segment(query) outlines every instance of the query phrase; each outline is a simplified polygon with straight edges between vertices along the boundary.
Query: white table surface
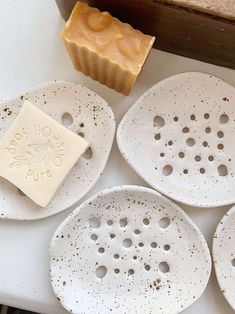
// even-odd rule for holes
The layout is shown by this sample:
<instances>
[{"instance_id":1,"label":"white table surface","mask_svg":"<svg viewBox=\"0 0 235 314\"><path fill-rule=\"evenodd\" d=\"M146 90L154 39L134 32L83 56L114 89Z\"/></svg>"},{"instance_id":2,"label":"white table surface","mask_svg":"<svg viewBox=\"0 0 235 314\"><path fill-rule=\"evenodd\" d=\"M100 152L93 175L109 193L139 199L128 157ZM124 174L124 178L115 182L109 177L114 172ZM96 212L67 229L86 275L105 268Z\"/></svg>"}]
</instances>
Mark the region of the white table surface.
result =
<instances>
[{"instance_id":1,"label":"white table surface","mask_svg":"<svg viewBox=\"0 0 235 314\"><path fill-rule=\"evenodd\" d=\"M53 0L0 0L0 99L4 100L20 94L39 84L50 80L59 79L80 82L102 95L112 107L118 123L127 110L142 93L153 84L166 77L176 73L187 71L200 71L209 72L226 80L235 86L235 71L185 58L155 50L152 51L146 63L139 79L130 97L125 97L113 91L73 70L66 52L59 38L59 33L64 23L60 17L55 4ZM30 310L41 313L57 314L66 313L55 297L50 285L48 255L48 246L54 230L69 213L71 209L52 217L37 221L30 222L10 221L0 220L0 303ZM146 185L131 169L120 155L115 141L110 158L103 175L95 186L86 197L90 196L107 187L122 184L131 184ZM191 307L183 313L187 314L229 314L234 313L220 292L213 272L208 287L202 297ZM208 209L190 208L186 206L182 206L202 230L210 248L214 231L219 221L229 207Z\"/></svg>"}]
</instances>

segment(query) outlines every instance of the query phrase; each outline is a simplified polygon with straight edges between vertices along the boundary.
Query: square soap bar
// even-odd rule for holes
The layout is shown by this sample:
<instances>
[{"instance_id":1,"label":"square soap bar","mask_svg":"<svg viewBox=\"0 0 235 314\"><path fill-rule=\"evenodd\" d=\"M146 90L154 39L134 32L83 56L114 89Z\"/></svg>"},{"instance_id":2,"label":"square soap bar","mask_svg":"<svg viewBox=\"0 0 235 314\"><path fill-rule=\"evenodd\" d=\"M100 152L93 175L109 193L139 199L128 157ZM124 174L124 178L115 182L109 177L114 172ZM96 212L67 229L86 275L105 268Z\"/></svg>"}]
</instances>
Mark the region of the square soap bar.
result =
<instances>
[{"instance_id":1,"label":"square soap bar","mask_svg":"<svg viewBox=\"0 0 235 314\"><path fill-rule=\"evenodd\" d=\"M10 128L0 142L0 175L15 185L37 204L42 207L46 207L55 194L57 190L73 166L89 146L87 142L81 137L66 128L48 116L33 105L29 101L25 101L18 115Z\"/></svg>"},{"instance_id":2,"label":"square soap bar","mask_svg":"<svg viewBox=\"0 0 235 314\"><path fill-rule=\"evenodd\" d=\"M78 2L75 6L70 17L63 30L61 36L69 53L75 68L80 71L98 81L126 95L129 94L138 76L152 46L154 42L155 38L144 34L139 31L132 28L129 24L123 23L116 18L112 17L108 12L102 12L95 8L90 7L87 3Z\"/></svg>"}]
</instances>

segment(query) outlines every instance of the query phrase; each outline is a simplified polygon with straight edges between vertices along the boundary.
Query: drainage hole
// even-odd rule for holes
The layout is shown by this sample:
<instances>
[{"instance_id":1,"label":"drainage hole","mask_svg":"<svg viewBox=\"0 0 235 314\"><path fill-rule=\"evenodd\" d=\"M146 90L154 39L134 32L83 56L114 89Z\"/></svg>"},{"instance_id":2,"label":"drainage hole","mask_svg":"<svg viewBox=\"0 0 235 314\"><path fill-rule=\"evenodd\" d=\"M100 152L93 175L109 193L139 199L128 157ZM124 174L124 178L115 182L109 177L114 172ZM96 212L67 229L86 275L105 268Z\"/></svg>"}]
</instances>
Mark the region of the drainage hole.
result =
<instances>
[{"instance_id":1,"label":"drainage hole","mask_svg":"<svg viewBox=\"0 0 235 314\"><path fill-rule=\"evenodd\" d=\"M195 140L193 138L189 138L186 140L186 144L189 146L194 146L195 144Z\"/></svg>"},{"instance_id":2,"label":"drainage hole","mask_svg":"<svg viewBox=\"0 0 235 314\"><path fill-rule=\"evenodd\" d=\"M91 234L90 238L94 241L96 241L98 238L99 237L95 234Z\"/></svg>"},{"instance_id":3,"label":"drainage hole","mask_svg":"<svg viewBox=\"0 0 235 314\"><path fill-rule=\"evenodd\" d=\"M101 278L105 277L105 276L107 272L107 268L104 266L99 266L96 270L96 276L97 278Z\"/></svg>"},{"instance_id":4,"label":"drainage hole","mask_svg":"<svg viewBox=\"0 0 235 314\"><path fill-rule=\"evenodd\" d=\"M208 160L211 161L215 160L214 159L214 158L211 154L209 157L208 155Z\"/></svg>"},{"instance_id":5,"label":"drainage hole","mask_svg":"<svg viewBox=\"0 0 235 314\"><path fill-rule=\"evenodd\" d=\"M133 232L137 235L140 234L140 230L138 229L137 229Z\"/></svg>"},{"instance_id":6,"label":"drainage hole","mask_svg":"<svg viewBox=\"0 0 235 314\"><path fill-rule=\"evenodd\" d=\"M102 247L98 249L99 254L100 253L104 253L105 251L106 250Z\"/></svg>"},{"instance_id":7,"label":"drainage hole","mask_svg":"<svg viewBox=\"0 0 235 314\"><path fill-rule=\"evenodd\" d=\"M224 148L224 145L220 143L220 144L217 145L217 147L220 151L221 150Z\"/></svg>"},{"instance_id":8,"label":"drainage hole","mask_svg":"<svg viewBox=\"0 0 235 314\"><path fill-rule=\"evenodd\" d=\"M159 116L155 116L153 120L154 126L161 127L163 127L165 124L165 122L163 118Z\"/></svg>"},{"instance_id":9,"label":"drainage hole","mask_svg":"<svg viewBox=\"0 0 235 314\"><path fill-rule=\"evenodd\" d=\"M127 238L128 239L124 239L123 242L123 246L127 248L131 247L132 243L132 240Z\"/></svg>"},{"instance_id":10,"label":"drainage hole","mask_svg":"<svg viewBox=\"0 0 235 314\"><path fill-rule=\"evenodd\" d=\"M188 127L184 127L182 130L183 133L189 133L189 128Z\"/></svg>"},{"instance_id":11,"label":"drainage hole","mask_svg":"<svg viewBox=\"0 0 235 314\"><path fill-rule=\"evenodd\" d=\"M184 158L185 157L185 153L183 152L179 152L179 155L178 153L179 158Z\"/></svg>"},{"instance_id":12,"label":"drainage hole","mask_svg":"<svg viewBox=\"0 0 235 314\"><path fill-rule=\"evenodd\" d=\"M158 133L157 134L156 133L154 137L155 139L156 140L160 140L161 139L161 135L162 134Z\"/></svg>"},{"instance_id":13,"label":"drainage hole","mask_svg":"<svg viewBox=\"0 0 235 314\"><path fill-rule=\"evenodd\" d=\"M112 239L115 238L115 234L110 234L110 238Z\"/></svg>"},{"instance_id":14,"label":"drainage hole","mask_svg":"<svg viewBox=\"0 0 235 314\"><path fill-rule=\"evenodd\" d=\"M220 117L220 123L223 124L227 123L229 120L229 119L228 115L224 114L223 113Z\"/></svg>"},{"instance_id":15,"label":"drainage hole","mask_svg":"<svg viewBox=\"0 0 235 314\"><path fill-rule=\"evenodd\" d=\"M228 170L226 166L224 165L219 165L217 171L218 169L219 176L227 176L228 174Z\"/></svg>"},{"instance_id":16,"label":"drainage hole","mask_svg":"<svg viewBox=\"0 0 235 314\"><path fill-rule=\"evenodd\" d=\"M91 159L93 156L93 152L91 147L87 147L89 148L81 155L86 159Z\"/></svg>"},{"instance_id":17,"label":"drainage hole","mask_svg":"<svg viewBox=\"0 0 235 314\"><path fill-rule=\"evenodd\" d=\"M162 171L163 175L168 176L173 172L173 169L171 165L167 165L163 167Z\"/></svg>"},{"instance_id":18,"label":"drainage hole","mask_svg":"<svg viewBox=\"0 0 235 314\"><path fill-rule=\"evenodd\" d=\"M120 270L116 268L115 270L114 268L114 273L117 274L119 274Z\"/></svg>"},{"instance_id":19,"label":"drainage hole","mask_svg":"<svg viewBox=\"0 0 235 314\"><path fill-rule=\"evenodd\" d=\"M203 147L208 147L208 142L204 141L203 143Z\"/></svg>"},{"instance_id":20,"label":"drainage hole","mask_svg":"<svg viewBox=\"0 0 235 314\"><path fill-rule=\"evenodd\" d=\"M207 113L205 113L204 116L205 119L209 119L209 114Z\"/></svg>"},{"instance_id":21,"label":"drainage hole","mask_svg":"<svg viewBox=\"0 0 235 314\"><path fill-rule=\"evenodd\" d=\"M83 138L84 138L84 133L82 132L78 132L78 135Z\"/></svg>"},{"instance_id":22,"label":"drainage hole","mask_svg":"<svg viewBox=\"0 0 235 314\"><path fill-rule=\"evenodd\" d=\"M164 217L160 219L159 222L159 226L164 229L165 229L169 226L171 222L169 218L168 217Z\"/></svg>"},{"instance_id":23,"label":"drainage hole","mask_svg":"<svg viewBox=\"0 0 235 314\"><path fill-rule=\"evenodd\" d=\"M145 245L142 243L137 244L140 246L138 247L143 247Z\"/></svg>"},{"instance_id":24,"label":"drainage hole","mask_svg":"<svg viewBox=\"0 0 235 314\"><path fill-rule=\"evenodd\" d=\"M160 153L160 157L164 157L166 155L164 153Z\"/></svg>"},{"instance_id":25,"label":"drainage hole","mask_svg":"<svg viewBox=\"0 0 235 314\"><path fill-rule=\"evenodd\" d=\"M178 121L178 117L176 115L174 118L175 123L176 122Z\"/></svg>"},{"instance_id":26,"label":"drainage hole","mask_svg":"<svg viewBox=\"0 0 235 314\"><path fill-rule=\"evenodd\" d=\"M170 245L166 244L164 246L164 250L166 251L170 250Z\"/></svg>"},{"instance_id":27,"label":"drainage hole","mask_svg":"<svg viewBox=\"0 0 235 314\"><path fill-rule=\"evenodd\" d=\"M170 270L170 268L167 262L160 262L158 267L161 272L164 273L164 274L169 272Z\"/></svg>"},{"instance_id":28,"label":"drainage hole","mask_svg":"<svg viewBox=\"0 0 235 314\"><path fill-rule=\"evenodd\" d=\"M201 162L201 156L197 155L195 157L195 161L199 162L200 160Z\"/></svg>"},{"instance_id":29,"label":"drainage hole","mask_svg":"<svg viewBox=\"0 0 235 314\"><path fill-rule=\"evenodd\" d=\"M126 218L122 218L119 223L120 225L120 227L125 227L127 224L128 223Z\"/></svg>"},{"instance_id":30,"label":"drainage hole","mask_svg":"<svg viewBox=\"0 0 235 314\"><path fill-rule=\"evenodd\" d=\"M108 220L107 223L107 225L113 225L113 221L112 220Z\"/></svg>"},{"instance_id":31,"label":"drainage hole","mask_svg":"<svg viewBox=\"0 0 235 314\"><path fill-rule=\"evenodd\" d=\"M235 267L235 260L234 258L231 262L232 266Z\"/></svg>"},{"instance_id":32,"label":"drainage hole","mask_svg":"<svg viewBox=\"0 0 235 314\"><path fill-rule=\"evenodd\" d=\"M145 265L144 267L146 271L149 271L150 269L150 265Z\"/></svg>"},{"instance_id":33,"label":"drainage hole","mask_svg":"<svg viewBox=\"0 0 235 314\"><path fill-rule=\"evenodd\" d=\"M200 173L203 174L205 173L205 169L204 168L200 168Z\"/></svg>"},{"instance_id":34,"label":"drainage hole","mask_svg":"<svg viewBox=\"0 0 235 314\"><path fill-rule=\"evenodd\" d=\"M211 128L209 127L208 126L205 130L205 131L207 134L211 133Z\"/></svg>"},{"instance_id":35,"label":"drainage hole","mask_svg":"<svg viewBox=\"0 0 235 314\"><path fill-rule=\"evenodd\" d=\"M222 131L218 131L217 134L218 138L223 138L224 137L224 133Z\"/></svg>"},{"instance_id":36,"label":"drainage hole","mask_svg":"<svg viewBox=\"0 0 235 314\"><path fill-rule=\"evenodd\" d=\"M90 227L93 228L99 228L101 224L99 219L96 217L91 217L89 220Z\"/></svg>"},{"instance_id":37,"label":"drainage hole","mask_svg":"<svg viewBox=\"0 0 235 314\"><path fill-rule=\"evenodd\" d=\"M156 242L152 242L151 245L152 248L156 248L157 247L157 243Z\"/></svg>"},{"instance_id":38,"label":"drainage hole","mask_svg":"<svg viewBox=\"0 0 235 314\"><path fill-rule=\"evenodd\" d=\"M73 118L71 114L67 112L63 114L62 117L62 121L63 125L67 127L71 125L72 125L73 121Z\"/></svg>"},{"instance_id":39,"label":"drainage hole","mask_svg":"<svg viewBox=\"0 0 235 314\"><path fill-rule=\"evenodd\" d=\"M133 256L133 260L136 260L137 258L137 256Z\"/></svg>"},{"instance_id":40,"label":"drainage hole","mask_svg":"<svg viewBox=\"0 0 235 314\"><path fill-rule=\"evenodd\" d=\"M186 169L184 169L183 172L184 174L188 174L188 170Z\"/></svg>"},{"instance_id":41,"label":"drainage hole","mask_svg":"<svg viewBox=\"0 0 235 314\"><path fill-rule=\"evenodd\" d=\"M26 196L25 193L18 188L18 194L23 197Z\"/></svg>"},{"instance_id":42,"label":"drainage hole","mask_svg":"<svg viewBox=\"0 0 235 314\"><path fill-rule=\"evenodd\" d=\"M191 120L194 121L196 117L195 116L193 113L190 117Z\"/></svg>"},{"instance_id":43,"label":"drainage hole","mask_svg":"<svg viewBox=\"0 0 235 314\"><path fill-rule=\"evenodd\" d=\"M119 254L114 254L114 258L117 259L119 259L120 255L119 257Z\"/></svg>"},{"instance_id":44,"label":"drainage hole","mask_svg":"<svg viewBox=\"0 0 235 314\"><path fill-rule=\"evenodd\" d=\"M129 275L133 275L134 274L134 270L133 269L129 269L128 272Z\"/></svg>"},{"instance_id":45,"label":"drainage hole","mask_svg":"<svg viewBox=\"0 0 235 314\"><path fill-rule=\"evenodd\" d=\"M144 226L145 225L149 225L149 219L148 218L144 218L143 221Z\"/></svg>"},{"instance_id":46,"label":"drainage hole","mask_svg":"<svg viewBox=\"0 0 235 314\"><path fill-rule=\"evenodd\" d=\"M169 146L172 146L173 145L173 141L171 139L168 143Z\"/></svg>"}]
</instances>

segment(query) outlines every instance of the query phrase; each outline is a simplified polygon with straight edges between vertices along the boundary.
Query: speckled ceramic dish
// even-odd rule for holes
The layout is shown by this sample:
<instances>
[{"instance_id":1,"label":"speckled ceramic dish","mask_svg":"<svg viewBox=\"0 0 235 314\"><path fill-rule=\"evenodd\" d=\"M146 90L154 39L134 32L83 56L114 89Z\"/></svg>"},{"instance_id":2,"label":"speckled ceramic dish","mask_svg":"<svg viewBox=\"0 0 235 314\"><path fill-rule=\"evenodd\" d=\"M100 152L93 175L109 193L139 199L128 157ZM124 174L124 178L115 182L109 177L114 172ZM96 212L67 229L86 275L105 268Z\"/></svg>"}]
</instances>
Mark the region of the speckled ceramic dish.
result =
<instances>
[{"instance_id":1,"label":"speckled ceramic dish","mask_svg":"<svg viewBox=\"0 0 235 314\"><path fill-rule=\"evenodd\" d=\"M4 179L0 178L0 218L26 220L37 219L49 216L59 212L71 206L81 199L91 188L95 184L102 172L106 164L111 148L115 131L115 123L113 114L111 109L108 105L99 95L87 88L79 84L64 82L50 82L46 84L28 92L21 96L6 102L0 104L0 138L10 126L17 115L21 107L24 100L27 99L37 106L47 114L76 133L82 136L91 144L91 148L83 155L72 169L50 204L44 208L39 207L35 203L25 196L13 185Z\"/></svg>"},{"instance_id":2,"label":"speckled ceramic dish","mask_svg":"<svg viewBox=\"0 0 235 314\"><path fill-rule=\"evenodd\" d=\"M235 89L227 83L209 74L191 72L176 75L161 81L143 94L125 116L118 127L117 138L120 150L124 157L140 176L154 188L164 194L180 202L195 206L210 207L235 203L235 179L234 175L235 163L234 155L235 151L235 109L234 105L235 99Z\"/></svg>"},{"instance_id":3,"label":"speckled ceramic dish","mask_svg":"<svg viewBox=\"0 0 235 314\"><path fill-rule=\"evenodd\" d=\"M213 243L213 257L216 274L219 285L222 292L234 311L235 309L235 243L235 206L230 209L222 219L219 224L215 233Z\"/></svg>"},{"instance_id":4,"label":"speckled ceramic dish","mask_svg":"<svg viewBox=\"0 0 235 314\"><path fill-rule=\"evenodd\" d=\"M172 314L179 313L195 302L202 294L207 284L210 275L211 267L210 253L202 234L185 213L178 206L155 191L147 188L134 186L123 186L112 188L101 192L85 202L72 213L59 227L54 234L50 247L50 269L52 286L57 297L65 308L72 313L106 313L132 313L147 314L151 313Z\"/></svg>"}]
</instances>

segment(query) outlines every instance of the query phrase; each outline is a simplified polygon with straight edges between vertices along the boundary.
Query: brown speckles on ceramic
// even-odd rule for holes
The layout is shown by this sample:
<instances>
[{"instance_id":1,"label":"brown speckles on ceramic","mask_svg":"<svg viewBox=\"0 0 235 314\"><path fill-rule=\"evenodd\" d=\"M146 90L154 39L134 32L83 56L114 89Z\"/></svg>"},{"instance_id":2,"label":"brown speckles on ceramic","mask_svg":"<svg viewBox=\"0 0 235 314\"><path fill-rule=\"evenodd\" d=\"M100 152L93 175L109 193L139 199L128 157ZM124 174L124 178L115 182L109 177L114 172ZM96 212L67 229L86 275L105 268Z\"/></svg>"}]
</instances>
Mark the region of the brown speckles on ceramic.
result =
<instances>
[{"instance_id":1,"label":"brown speckles on ceramic","mask_svg":"<svg viewBox=\"0 0 235 314\"><path fill-rule=\"evenodd\" d=\"M214 236L213 243L213 257L216 274L219 285L222 292L234 311L235 309L235 207L232 207L225 215L222 219L218 225Z\"/></svg>"},{"instance_id":2,"label":"brown speckles on ceramic","mask_svg":"<svg viewBox=\"0 0 235 314\"><path fill-rule=\"evenodd\" d=\"M147 188L134 186L120 186L103 191L86 201L71 214L59 227L55 233L50 246L50 257L51 281L55 293L64 307L73 313L122 313L148 313L174 314L179 313L196 301L204 291L210 275L211 267L210 254L206 243L200 231L189 218L178 206L155 191Z\"/></svg>"},{"instance_id":3,"label":"brown speckles on ceramic","mask_svg":"<svg viewBox=\"0 0 235 314\"><path fill-rule=\"evenodd\" d=\"M99 178L106 164L111 148L115 131L115 124L113 112L104 99L89 89L79 84L59 81L57 82L50 82L9 101L5 102L0 105L0 139L12 123L17 115L21 107L23 102L27 99L37 106L48 115L74 132L82 136L91 144L91 148L83 155L72 169L68 175L52 201L46 208L42 208L33 203L30 199L18 191L18 189L6 180L0 178L0 218L26 220L37 219L49 216L59 212L71 206L78 201L89 191Z\"/></svg>"},{"instance_id":4,"label":"brown speckles on ceramic","mask_svg":"<svg viewBox=\"0 0 235 314\"><path fill-rule=\"evenodd\" d=\"M235 88L218 78L204 73L190 72L176 75L161 81L145 92L124 117L118 128L117 139L120 151L128 162L139 175L155 189L177 201L195 206L210 207L235 203L235 179L234 175L235 163L234 153L235 149L235 111L234 107L235 97Z\"/></svg>"}]
</instances>

